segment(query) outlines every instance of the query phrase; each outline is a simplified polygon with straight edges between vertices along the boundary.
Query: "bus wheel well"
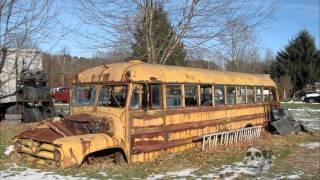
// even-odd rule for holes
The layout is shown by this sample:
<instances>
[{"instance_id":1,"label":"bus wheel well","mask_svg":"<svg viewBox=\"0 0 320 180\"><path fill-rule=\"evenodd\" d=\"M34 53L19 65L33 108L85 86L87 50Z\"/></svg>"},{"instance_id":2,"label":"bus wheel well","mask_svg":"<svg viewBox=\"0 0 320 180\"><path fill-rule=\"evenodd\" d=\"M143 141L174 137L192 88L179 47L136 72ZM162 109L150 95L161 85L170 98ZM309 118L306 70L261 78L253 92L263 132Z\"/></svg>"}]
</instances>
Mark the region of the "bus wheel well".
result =
<instances>
[{"instance_id":1,"label":"bus wheel well","mask_svg":"<svg viewBox=\"0 0 320 180\"><path fill-rule=\"evenodd\" d=\"M245 128L252 127L254 126L250 123L248 124L246 124Z\"/></svg>"},{"instance_id":2,"label":"bus wheel well","mask_svg":"<svg viewBox=\"0 0 320 180\"><path fill-rule=\"evenodd\" d=\"M128 161L126 155L123 150L122 148L111 148L102 150L94 152L93 152L89 154L84 157L84 162L87 162L88 164L101 163L112 162L116 164L120 164L127 163Z\"/></svg>"}]
</instances>

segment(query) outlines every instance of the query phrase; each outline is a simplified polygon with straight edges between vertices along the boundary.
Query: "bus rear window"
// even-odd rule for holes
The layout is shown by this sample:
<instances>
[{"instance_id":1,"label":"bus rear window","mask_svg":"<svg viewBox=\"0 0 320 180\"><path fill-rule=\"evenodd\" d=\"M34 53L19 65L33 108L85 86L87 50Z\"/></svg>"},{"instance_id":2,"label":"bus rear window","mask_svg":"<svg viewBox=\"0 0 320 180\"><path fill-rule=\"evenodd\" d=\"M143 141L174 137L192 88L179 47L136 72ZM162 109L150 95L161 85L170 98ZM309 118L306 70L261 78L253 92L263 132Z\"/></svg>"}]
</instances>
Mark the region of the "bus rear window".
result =
<instances>
[{"instance_id":1,"label":"bus rear window","mask_svg":"<svg viewBox=\"0 0 320 180\"><path fill-rule=\"evenodd\" d=\"M75 105L90 105L94 104L95 99L96 95L96 86L92 85L77 85L72 88L72 104Z\"/></svg>"}]
</instances>

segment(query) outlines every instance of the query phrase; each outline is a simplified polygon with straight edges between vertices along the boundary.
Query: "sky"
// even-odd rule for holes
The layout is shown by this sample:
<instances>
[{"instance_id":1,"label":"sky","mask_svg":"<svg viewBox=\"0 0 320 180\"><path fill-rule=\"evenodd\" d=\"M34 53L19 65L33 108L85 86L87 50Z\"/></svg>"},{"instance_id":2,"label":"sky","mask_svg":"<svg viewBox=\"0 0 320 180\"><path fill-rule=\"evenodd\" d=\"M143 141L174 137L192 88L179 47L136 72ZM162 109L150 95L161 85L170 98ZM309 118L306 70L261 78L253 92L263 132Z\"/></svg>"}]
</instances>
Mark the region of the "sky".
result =
<instances>
[{"instance_id":1,"label":"sky","mask_svg":"<svg viewBox=\"0 0 320 180\"><path fill-rule=\"evenodd\" d=\"M320 4L320 0L278 0L276 8L272 18L271 18L264 24L261 27L257 28L258 44L261 50L260 54L263 56L266 49L271 49L274 54L283 49L288 43L292 39L296 36L298 32L304 29L308 30L315 39L317 47L320 48ZM77 56L90 57L95 53L95 49L89 49L85 48L85 41L78 36L70 33L66 35L53 46L51 45L44 45L40 48L49 49L49 52L54 53L60 52L62 48L67 47L68 52L73 56ZM69 1L63 1L62 7L65 9L61 9L60 20L63 25L62 29L69 29L71 31L70 27L75 27L80 26L80 22L77 21L74 16L69 15L74 13L73 8L67 8L73 5L69 3L77 3L76 0ZM85 30L81 33L85 34Z\"/></svg>"},{"instance_id":2,"label":"sky","mask_svg":"<svg viewBox=\"0 0 320 180\"><path fill-rule=\"evenodd\" d=\"M320 38L319 40L320 32L320 0L280 0L277 7L273 18L262 27L258 30L258 34L260 42L263 48L269 48L275 53L284 48L288 44L289 40L293 39L300 30L306 29L315 39L317 47L320 48Z\"/></svg>"}]
</instances>

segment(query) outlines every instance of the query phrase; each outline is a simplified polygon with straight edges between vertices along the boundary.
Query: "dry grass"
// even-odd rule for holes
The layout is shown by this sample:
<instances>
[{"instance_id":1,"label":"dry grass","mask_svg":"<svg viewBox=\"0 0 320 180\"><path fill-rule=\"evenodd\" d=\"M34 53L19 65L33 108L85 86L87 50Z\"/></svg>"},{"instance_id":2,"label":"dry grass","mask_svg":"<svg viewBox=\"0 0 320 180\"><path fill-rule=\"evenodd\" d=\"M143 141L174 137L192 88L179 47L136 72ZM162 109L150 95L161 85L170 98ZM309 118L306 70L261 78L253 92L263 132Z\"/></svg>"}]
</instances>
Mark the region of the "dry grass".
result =
<instances>
[{"instance_id":1,"label":"dry grass","mask_svg":"<svg viewBox=\"0 0 320 180\"><path fill-rule=\"evenodd\" d=\"M126 165L118 166L106 164L97 164L92 166L85 164L80 167L72 168L61 170L53 170L58 172L57 173L65 175L78 175L101 179L108 178L118 178L125 179L134 177L145 178L149 175L171 171L175 171L188 168L193 168L198 169L195 173L198 175L208 174L209 171L215 167L240 161L242 160L246 150L250 146L261 146L268 150L271 150L276 158L274 161L274 166L270 171L270 175L273 173L289 173L293 171L302 171L315 177L319 177L319 150L308 150L298 145L304 142L315 142L320 140L320 132L317 132L313 135L304 134L285 136L271 135L265 132L260 139L248 142L244 142L236 146L220 147L212 151L204 152L198 149L189 150L179 154L169 155L164 158L155 162L130 165ZM11 144L13 137L18 133L28 128L35 126L35 124L18 124L14 125L0 122L0 130L1 134L0 139L0 169L6 168L12 165L11 159L3 154L4 149ZM106 172L107 177L98 172Z\"/></svg>"}]
</instances>

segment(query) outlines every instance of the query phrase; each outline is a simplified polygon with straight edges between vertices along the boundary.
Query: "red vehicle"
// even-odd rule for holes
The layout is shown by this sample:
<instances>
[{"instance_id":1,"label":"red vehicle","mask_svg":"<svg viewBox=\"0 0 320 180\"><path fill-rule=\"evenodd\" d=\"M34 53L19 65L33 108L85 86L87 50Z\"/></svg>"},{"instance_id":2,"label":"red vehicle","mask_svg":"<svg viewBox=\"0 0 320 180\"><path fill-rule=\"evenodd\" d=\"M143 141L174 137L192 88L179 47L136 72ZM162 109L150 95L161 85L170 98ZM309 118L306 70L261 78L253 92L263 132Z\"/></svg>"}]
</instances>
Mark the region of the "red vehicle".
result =
<instances>
[{"instance_id":1,"label":"red vehicle","mask_svg":"<svg viewBox=\"0 0 320 180\"><path fill-rule=\"evenodd\" d=\"M54 101L54 102L58 102L67 103L69 102L70 94L70 88L60 87L62 88L58 88L58 90L52 93L52 97Z\"/></svg>"}]
</instances>

